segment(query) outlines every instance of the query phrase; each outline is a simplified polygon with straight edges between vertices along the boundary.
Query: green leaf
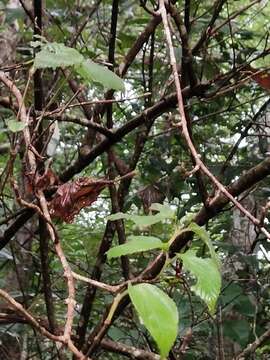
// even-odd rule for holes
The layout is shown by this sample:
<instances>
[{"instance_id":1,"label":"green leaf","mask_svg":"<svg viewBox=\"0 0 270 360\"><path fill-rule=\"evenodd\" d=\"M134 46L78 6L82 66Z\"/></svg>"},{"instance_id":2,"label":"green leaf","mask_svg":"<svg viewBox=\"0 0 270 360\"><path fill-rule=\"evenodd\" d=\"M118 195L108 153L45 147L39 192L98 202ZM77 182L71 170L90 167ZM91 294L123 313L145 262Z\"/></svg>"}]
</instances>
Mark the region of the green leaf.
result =
<instances>
[{"instance_id":1,"label":"green leaf","mask_svg":"<svg viewBox=\"0 0 270 360\"><path fill-rule=\"evenodd\" d=\"M121 213L120 212L115 214L114 214L107 217L107 219L113 221L121 219L131 220L132 221L138 226L142 226L142 227L146 226L150 226L163 220L164 220L164 217L159 214L155 215L147 215L149 216L141 215L143 216L137 215L132 215Z\"/></svg>"},{"instance_id":2,"label":"green leaf","mask_svg":"<svg viewBox=\"0 0 270 360\"><path fill-rule=\"evenodd\" d=\"M190 250L185 253L177 255L183 262L184 268L192 273L197 279L197 283L191 288L207 305L209 309L210 313L214 313L217 300L220 293L221 285L221 275L218 267L214 259L210 258L201 258L197 257L195 251Z\"/></svg>"},{"instance_id":3,"label":"green leaf","mask_svg":"<svg viewBox=\"0 0 270 360\"><path fill-rule=\"evenodd\" d=\"M48 43L44 44L39 41L31 42L32 47L41 46L41 51L37 53L34 62L34 69L45 68L50 68L54 69L58 67L65 67L74 66L78 74L82 76L84 80L99 83L110 89L121 90L125 89L123 80L107 68L97 64L90 60L85 60L84 58L76 49L68 47L61 43Z\"/></svg>"},{"instance_id":4,"label":"green leaf","mask_svg":"<svg viewBox=\"0 0 270 360\"><path fill-rule=\"evenodd\" d=\"M49 43L42 46L42 50L36 54L34 62L34 69L43 68L50 68L54 69L58 67L65 67L77 65L81 64L84 60L83 56L79 53L76 49L68 47L61 43Z\"/></svg>"},{"instance_id":5,"label":"green leaf","mask_svg":"<svg viewBox=\"0 0 270 360\"><path fill-rule=\"evenodd\" d=\"M244 347L245 347L249 340L250 334L251 331L249 322L245 319L235 319L231 320L225 320L223 325L224 329L224 335Z\"/></svg>"},{"instance_id":6,"label":"green leaf","mask_svg":"<svg viewBox=\"0 0 270 360\"><path fill-rule=\"evenodd\" d=\"M159 211L159 213L155 215L132 215L119 212L120 213L113 214L107 217L107 219L113 221L121 219L131 220L132 221L138 226L150 226L159 222L166 219L173 218L175 215L175 213L169 206L155 203L151 205L151 209L157 211Z\"/></svg>"},{"instance_id":7,"label":"green leaf","mask_svg":"<svg viewBox=\"0 0 270 360\"><path fill-rule=\"evenodd\" d=\"M122 219L129 219L130 217L130 215L120 212L107 216L107 220L114 221Z\"/></svg>"},{"instance_id":8,"label":"green leaf","mask_svg":"<svg viewBox=\"0 0 270 360\"><path fill-rule=\"evenodd\" d=\"M20 121L18 121L14 119L11 119L7 121L7 125L10 131L14 132L14 133L22 131L27 125L27 124Z\"/></svg>"},{"instance_id":9,"label":"green leaf","mask_svg":"<svg viewBox=\"0 0 270 360\"><path fill-rule=\"evenodd\" d=\"M159 211L160 215L161 215L165 218L173 218L175 215L175 211L171 209L171 207L170 206L158 203L153 203L150 208L150 210Z\"/></svg>"},{"instance_id":10,"label":"green leaf","mask_svg":"<svg viewBox=\"0 0 270 360\"><path fill-rule=\"evenodd\" d=\"M143 226L141 227L150 226L159 222L160 222L165 219L161 214L157 214L155 215L150 215L146 216L142 215L143 216L135 215L130 216L130 220L131 220L138 226Z\"/></svg>"},{"instance_id":11,"label":"green leaf","mask_svg":"<svg viewBox=\"0 0 270 360\"><path fill-rule=\"evenodd\" d=\"M195 223L193 221L188 227L188 229L194 232L207 246L209 250L210 254L212 258L216 263L219 268L221 268L221 264L219 259L216 253L210 238L208 232L204 229L206 228L201 227Z\"/></svg>"},{"instance_id":12,"label":"green leaf","mask_svg":"<svg viewBox=\"0 0 270 360\"><path fill-rule=\"evenodd\" d=\"M130 298L144 325L147 329L159 347L161 357L165 358L168 354L174 343L178 332L178 313L176 305L172 299L165 293L157 287L153 285L144 283L133 286L129 283L128 290Z\"/></svg>"},{"instance_id":13,"label":"green leaf","mask_svg":"<svg viewBox=\"0 0 270 360\"><path fill-rule=\"evenodd\" d=\"M114 73L105 67L102 66L97 64L90 60L85 60L77 66L76 67L76 71L81 75L83 79L87 81L100 83L100 84L109 89L113 89L123 91L125 88L123 80Z\"/></svg>"},{"instance_id":14,"label":"green leaf","mask_svg":"<svg viewBox=\"0 0 270 360\"><path fill-rule=\"evenodd\" d=\"M163 248L166 246L161 240L155 237L149 236L130 236L131 241L128 241L127 243L111 248L107 253L108 259L121 256L154 249Z\"/></svg>"}]
</instances>

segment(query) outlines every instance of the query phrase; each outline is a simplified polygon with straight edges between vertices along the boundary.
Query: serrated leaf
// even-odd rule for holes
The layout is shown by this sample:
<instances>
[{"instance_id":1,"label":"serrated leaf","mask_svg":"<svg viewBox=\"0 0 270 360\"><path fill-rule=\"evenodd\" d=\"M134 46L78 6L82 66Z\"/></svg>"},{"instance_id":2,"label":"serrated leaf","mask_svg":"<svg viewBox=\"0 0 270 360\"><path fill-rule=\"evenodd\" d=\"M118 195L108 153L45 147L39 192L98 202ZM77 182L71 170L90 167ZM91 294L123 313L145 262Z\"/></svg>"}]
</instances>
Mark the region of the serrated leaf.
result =
<instances>
[{"instance_id":1,"label":"serrated leaf","mask_svg":"<svg viewBox=\"0 0 270 360\"><path fill-rule=\"evenodd\" d=\"M212 258L216 263L219 268L221 268L221 264L219 259L216 253L212 243L209 235L205 228L201 227L195 223L193 221L190 225L189 223L188 229L194 232L207 246L209 250L210 254Z\"/></svg>"},{"instance_id":2,"label":"serrated leaf","mask_svg":"<svg viewBox=\"0 0 270 360\"><path fill-rule=\"evenodd\" d=\"M197 257L195 251L190 250L185 253L177 255L183 262L184 268L197 278L197 283L191 288L207 305L209 309L210 313L214 313L217 300L220 293L221 285L221 275L218 267L215 261L211 258L201 258Z\"/></svg>"},{"instance_id":3,"label":"serrated leaf","mask_svg":"<svg viewBox=\"0 0 270 360\"><path fill-rule=\"evenodd\" d=\"M84 61L83 57L76 49L68 47L61 43L50 43L43 46L41 51L37 53L34 62L34 68L38 69L39 68L50 68L55 69L58 67L65 67L78 65Z\"/></svg>"},{"instance_id":4,"label":"serrated leaf","mask_svg":"<svg viewBox=\"0 0 270 360\"><path fill-rule=\"evenodd\" d=\"M178 330L178 311L176 305L172 299L165 293L156 286L149 284L143 284L145 283L133 286L129 283L128 290L130 298L144 325L147 329L157 344L162 358L166 358L176 339Z\"/></svg>"},{"instance_id":5,"label":"serrated leaf","mask_svg":"<svg viewBox=\"0 0 270 360\"><path fill-rule=\"evenodd\" d=\"M135 253L145 251L156 249L161 249L165 247L166 245L159 239L155 237L149 236L129 236L131 240L124 244L111 248L107 253L108 260L109 259Z\"/></svg>"},{"instance_id":6,"label":"serrated leaf","mask_svg":"<svg viewBox=\"0 0 270 360\"><path fill-rule=\"evenodd\" d=\"M27 125L27 124L20 121L14 120L16 119L12 119L7 121L7 125L10 131L14 132L14 133L22 131Z\"/></svg>"},{"instance_id":7,"label":"serrated leaf","mask_svg":"<svg viewBox=\"0 0 270 360\"><path fill-rule=\"evenodd\" d=\"M86 60L82 62L77 66L76 67L76 71L81 75L83 79L87 81L100 83L100 84L109 89L111 89L123 91L125 88L123 80L114 73L105 67L102 66L97 64L90 60Z\"/></svg>"}]
</instances>

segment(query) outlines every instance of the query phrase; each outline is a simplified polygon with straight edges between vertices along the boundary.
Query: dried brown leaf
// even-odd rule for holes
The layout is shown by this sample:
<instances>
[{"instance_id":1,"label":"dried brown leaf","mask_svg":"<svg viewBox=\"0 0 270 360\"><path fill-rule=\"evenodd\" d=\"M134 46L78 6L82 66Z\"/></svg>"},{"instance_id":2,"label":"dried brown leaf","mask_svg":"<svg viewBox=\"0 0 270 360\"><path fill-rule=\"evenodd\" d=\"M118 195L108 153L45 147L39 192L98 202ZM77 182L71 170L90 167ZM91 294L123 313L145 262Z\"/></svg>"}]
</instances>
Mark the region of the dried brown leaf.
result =
<instances>
[{"instance_id":1,"label":"dried brown leaf","mask_svg":"<svg viewBox=\"0 0 270 360\"><path fill-rule=\"evenodd\" d=\"M254 74L250 77L259 85L263 88L269 91L270 91L270 75L268 71L266 70L262 70L256 69L252 67L249 65L247 65L244 69Z\"/></svg>"},{"instance_id":2,"label":"dried brown leaf","mask_svg":"<svg viewBox=\"0 0 270 360\"><path fill-rule=\"evenodd\" d=\"M64 185L59 186L55 195L49 206L50 208L50 213L52 217L59 218L68 223L72 222L74 218L83 208L88 206L92 204L97 198L100 193L105 187L111 183L111 180L102 179L98 179L83 177L79 178L72 182L63 184Z\"/></svg>"}]
</instances>

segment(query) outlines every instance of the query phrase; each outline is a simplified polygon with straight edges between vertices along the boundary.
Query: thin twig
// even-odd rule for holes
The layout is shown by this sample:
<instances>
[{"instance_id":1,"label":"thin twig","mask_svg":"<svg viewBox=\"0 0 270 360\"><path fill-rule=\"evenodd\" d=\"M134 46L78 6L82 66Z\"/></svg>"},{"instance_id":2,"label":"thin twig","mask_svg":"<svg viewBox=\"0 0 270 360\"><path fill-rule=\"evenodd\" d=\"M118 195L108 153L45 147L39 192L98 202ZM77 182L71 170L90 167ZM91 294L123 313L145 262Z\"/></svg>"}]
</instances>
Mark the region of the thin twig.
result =
<instances>
[{"instance_id":1,"label":"thin twig","mask_svg":"<svg viewBox=\"0 0 270 360\"><path fill-rule=\"evenodd\" d=\"M257 226L260 226L260 221L255 217L239 203L217 179L209 170L202 161L200 156L197 152L192 141L188 130L188 126L185 113L182 91L177 68L177 64L176 60L170 31L168 23L166 7L165 6L164 0L160 0L160 13L162 17L167 43L169 50L170 57L170 61L173 73L177 96L177 98L181 120L179 126L186 141L190 151L196 161L196 165L200 167L204 174L209 178L219 191L225 195L243 214ZM270 234L263 226L259 229L270 239Z\"/></svg>"},{"instance_id":2,"label":"thin twig","mask_svg":"<svg viewBox=\"0 0 270 360\"><path fill-rule=\"evenodd\" d=\"M57 233L52 223L46 199L42 190L38 189L36 192L36 196L39 202L40 206L39 212L46 222L48 231L53 242L54 243L56 252L64 270L64 275L67 279L68 297L66 301L67 305L66 324L65 322L64 333L62 340L73 353L81 354L72 343L71 338L72 327L74 315L75 301L75 288L74 281L71 269L67 261L58 238ZM29 174L33 177L36 175L37 166L36 161L35 152L31 151L32 144L31 143L31 136L28 124L29 117L27 115L26 110L21 92L15 85L4 73L0 71L0 81L5 84L16 98L19 108L19 119L26 125L23 130L23 135L26 148L26 157L29 170ZM33 184L35 183L33 178ZM38 207L34 209L37 210Z\"/></svg>"},{"instance_id":3,"label":"thin twig","mask_svg":"<svg viewBox=\"0 0 270 360\"><path fill-rule=\"evenodd\" d=\"M107 291L111 293L115 293L119 291L120 290L122 286L120 285L112 286L92 279L81 275L74 272L72 272L73 277L78 280L88 283L97 288Z\"/></svg>"}]
</instances>

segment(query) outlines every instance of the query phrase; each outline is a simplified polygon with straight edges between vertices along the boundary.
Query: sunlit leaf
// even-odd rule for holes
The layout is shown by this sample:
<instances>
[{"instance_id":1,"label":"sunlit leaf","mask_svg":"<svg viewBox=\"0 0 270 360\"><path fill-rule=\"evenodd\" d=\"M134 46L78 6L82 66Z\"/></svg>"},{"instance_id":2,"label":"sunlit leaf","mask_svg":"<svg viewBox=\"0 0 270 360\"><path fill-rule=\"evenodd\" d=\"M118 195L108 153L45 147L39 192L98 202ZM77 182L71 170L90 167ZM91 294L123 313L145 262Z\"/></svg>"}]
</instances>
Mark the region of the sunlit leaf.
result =
<instances>
[{"instance_id":1,"label":"sunlit leaf","mask_svg":"<svg viewBox=\"0 0 270 360\"><path fill-rule=\"evenodd\" d=\"M214 313L217 300L220 293L221 285L221 275L217 265L215 261L211 258L201 258L197 257L195 251L190 250L185 253L177 255L183 262L184 268L197 278L196 284L191 288L207 305L211 313Z\"/></svg>"},{"instance_id":2,"label":"sunlit leaf","mask_svg":"<svg viewBox=\"0 0 270 360\"><path fill-rule=\"evenodd\" d=\"M164 218L158 214L156 215L141 215L143 216L137 215L132 215L121 213L118 213L111 215L106 219L113 221L121 219L124 219L133 221L137 226L149 226L164 220Z\"/></svg>"},{"instance_id":3,"label":"sunlit leaf","mask_svg":"<svg viewBox=\"0 0 270 360\"><path fill-rule=\"evenodd\" d=\"M108 216L108 220L115 221L115 220L124 219L133 221L137 226L150 226L164 220L173 218L175 215L175 213L169 206L160 204L152 204L150 209L153 210L158 211L160 212L154 215L133 215L122 213L121 212Z\"/></svg>"},{"instance_id":4,"label":"sunlit leaf","mask_svg":"<svg viewBox=\"0 0 270 360\"><path fill-rule=\"evenodd\" d=\"M155 214L157 215L147 215L149 216L141 215L143 216L135 215L131 215L129 219L131 220L138 226L144 227L145 226L150 226L162 221L162 220L166 219L160 214Z\"/></svg>"},{"instance_id":5,"label":"sunlit leaf","mask_svg":"<svg viewBox=\"0 0 270 360\"><path fill-rule=\"evenodd\" d=\"M165 247L166 245L159 239L155 237L149 236L130 236L129 239L132 239L131 240L124 244L111 248L107 253L108 259L121 256L154 249L161 249Z\"/></svg>"},{"instance_id":6,"label":"sunlit leaf","mask_svg":"<svg viewBox=\"0 0 270 360\"><path fill-rule=\"evenodd\" d=\"M133 286L129 283L128 290L130 298L144 325L147 329L157 344L160 351L161 357L165 358L168 354L174 343L175 342L178 330L178 311L176 305L172 299L165 293L156 286L144 283Z\"/></svg>"}]
</instances>

